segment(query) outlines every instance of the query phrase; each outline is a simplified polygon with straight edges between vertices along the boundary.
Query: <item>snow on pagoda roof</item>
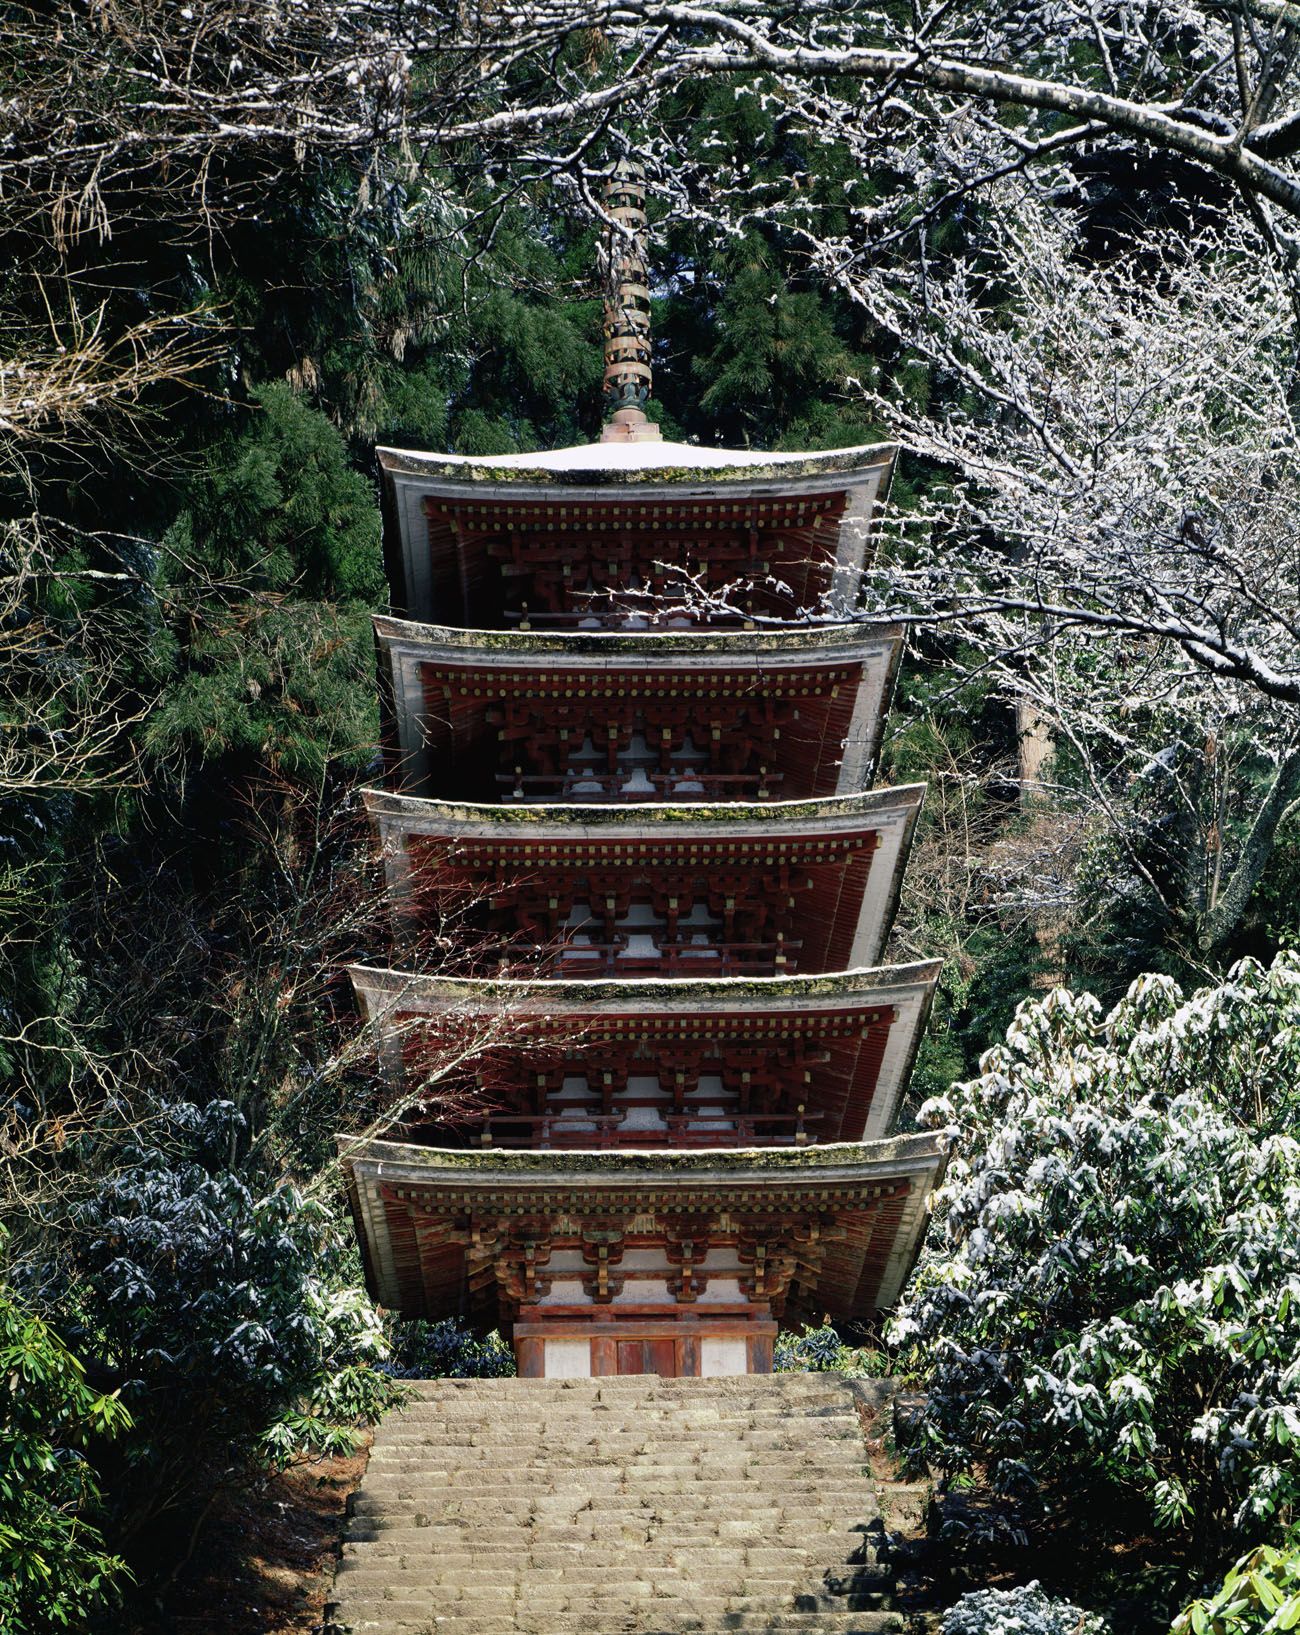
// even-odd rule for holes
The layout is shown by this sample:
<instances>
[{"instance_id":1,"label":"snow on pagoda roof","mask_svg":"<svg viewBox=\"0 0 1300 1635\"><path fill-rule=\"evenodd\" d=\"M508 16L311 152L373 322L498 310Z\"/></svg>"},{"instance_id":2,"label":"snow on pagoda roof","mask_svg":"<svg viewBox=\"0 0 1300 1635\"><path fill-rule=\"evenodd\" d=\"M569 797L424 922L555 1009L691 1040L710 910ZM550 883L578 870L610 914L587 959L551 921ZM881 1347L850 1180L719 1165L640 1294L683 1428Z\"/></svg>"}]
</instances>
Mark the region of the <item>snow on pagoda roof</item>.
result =
<instances>
[{"instance_id":1,"label":"snow on pagoda roof","mask_svg":"<svg viewBox=\"0 0 1300 1635\"><path fill-rule=\"evenodd\" d=\"M764 664L840 663L855 657L875 657L885 651L895 664L904 634L901 623L868 619L811 621L797 626L782 623L748 631L699 625L683 630L665 626L639 630L553 631L483 630L374 614L371 619L381 646L407 648L431 662L462 662L476 665L567 664L579 668L625 665L629 660L652 665L681 660L734 666L747 660Z\"/></svg>"},{"instance_id":2,"label":"snow on pagoda roof","mask_svg":"<svg viewBox=\"0 0 1300 1635\"><path fill-rule=\"evenodd\" d=\"M877 443L824 451L777 452L718 448L663 440L595 442L553 450L497 455L465 455L379 447L376 454L386 474L456 482L588 481L604 485L612 481L643 482L665 479L678 483L685 481L750 480L767 476L810 476L875 472L892 466L898 447L892 443Z\"/></svg>"}]
</instances>

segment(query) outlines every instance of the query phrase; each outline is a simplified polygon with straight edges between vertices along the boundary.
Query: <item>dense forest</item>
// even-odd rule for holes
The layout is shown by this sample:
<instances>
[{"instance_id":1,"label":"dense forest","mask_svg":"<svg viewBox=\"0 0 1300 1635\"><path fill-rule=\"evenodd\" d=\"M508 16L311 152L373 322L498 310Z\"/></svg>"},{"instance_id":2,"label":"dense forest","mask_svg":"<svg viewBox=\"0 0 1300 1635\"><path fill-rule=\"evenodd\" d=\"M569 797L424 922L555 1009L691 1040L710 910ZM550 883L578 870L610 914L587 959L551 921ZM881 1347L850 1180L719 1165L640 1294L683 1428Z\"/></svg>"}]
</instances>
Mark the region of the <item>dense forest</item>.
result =
<instances>
[{"instance_id":1,"label":"dense forest","mask_svg":"<svg viewBox=\"0 0 1300 1635\"><path fill-rule=\"evenodd\" d=\"M922 1266L880 1347L928 1391L917 1453L967 1505L944 1522L965 1585L1043 1575L1072 1618L1038 1595L1024 1629L1170 1630L1246 1635L1300 1626L1300 731L1300 178L1300 20L1274 0L910 8L550 4L476 14L389 0L81 0L69 6L0 3L0 1031L4 1445L0 1449L0 1629L154 1629L167 1580L199 1545L215 1497L292 1461L339 1449L392 1398L404 1352L433 1342L398 1331L365 1297L333 1156L335 1133L368 1129L385 1111L341 965L384 958L383 892L357 792L373 773L378 733L371 613L386 602L374 445L484 453L547 448L594 436L601 420L600 179L627 153L647 170L657 419L682 440L781 449L903 443L866 614L904 620L910 641L881 776L930 786L894 950L946 961L909 1117L951 1131L954 1151Z\"/></svg>"}]
</instances>

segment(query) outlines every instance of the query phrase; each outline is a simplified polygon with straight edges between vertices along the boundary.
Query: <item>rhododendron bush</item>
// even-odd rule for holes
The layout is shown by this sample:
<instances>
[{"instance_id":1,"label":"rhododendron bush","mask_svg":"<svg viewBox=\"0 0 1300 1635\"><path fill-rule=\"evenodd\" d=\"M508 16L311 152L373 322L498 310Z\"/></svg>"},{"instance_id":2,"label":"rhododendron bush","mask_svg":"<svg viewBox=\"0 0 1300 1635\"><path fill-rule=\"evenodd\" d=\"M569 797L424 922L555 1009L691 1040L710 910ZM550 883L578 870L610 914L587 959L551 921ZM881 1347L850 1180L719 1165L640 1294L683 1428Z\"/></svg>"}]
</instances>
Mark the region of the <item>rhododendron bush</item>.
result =
<instances>
[{"instance_id":1,"label":"rhododendron bush","mask_svg":"<svg viewBox=\"0 0 1300 1635\"><path fill-rule=\"evenodd\" d=\"M1221 985L1186 995L1167 977L1143 977L1108 1015L1093 997L1061 991L1021 1006L1004 1043L982 1058L982 1076L925 1105L923 1121L950 1130L953 1147L924 1258L894 1321L891 1337L926 1375L930 1396L920 1422L920 1446L932 1465L950 1474L979 1466L1021 1517L1048 1514L1117 1541L1158 1526L1212 1570L1249 1540L1280 1532L1294 1516L1300 1483L1300 1150L1294 1133L1300 1096L1300 955L1289 952L1267 967L1243 960Z\"/></svg>"},{"instance_id":2,"label":"rhododendron bush","mask_svg":"<svg viewBox=\"0 0 1300 1635\"><path fill-rule=\"evenodd\" d=\"M940 1635L1107 1635L1107 1626L1103 1620L1066 1601L1048 1597L1036 1582L1009 1591L991 1590L973 1592L962 1597L945 1615L940 1630Z\"/></svg>"}]
</instances>

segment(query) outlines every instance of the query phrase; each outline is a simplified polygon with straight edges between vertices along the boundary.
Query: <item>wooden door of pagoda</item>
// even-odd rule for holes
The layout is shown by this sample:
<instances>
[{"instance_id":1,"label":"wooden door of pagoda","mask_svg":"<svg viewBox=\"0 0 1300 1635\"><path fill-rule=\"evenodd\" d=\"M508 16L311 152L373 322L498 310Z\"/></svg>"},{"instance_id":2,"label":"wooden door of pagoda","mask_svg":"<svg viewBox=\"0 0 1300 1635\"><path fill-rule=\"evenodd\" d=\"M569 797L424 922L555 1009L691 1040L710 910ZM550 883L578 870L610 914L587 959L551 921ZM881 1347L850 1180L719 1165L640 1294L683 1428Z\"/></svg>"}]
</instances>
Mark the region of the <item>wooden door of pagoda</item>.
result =
<instances>
[{"instance_id":1,"label":"wooden door of pagoda","mask_svg":"<svg viewBox=\"0 0 1300 1635\"><path fill-rule=\"evenodd\" d=\"M646 1338L617 1341L617 1371L620 1375L643 1374L654 1374L664 1377L678 1377L677 1342L672 1338Z\"/></svg>"}]
</instances>

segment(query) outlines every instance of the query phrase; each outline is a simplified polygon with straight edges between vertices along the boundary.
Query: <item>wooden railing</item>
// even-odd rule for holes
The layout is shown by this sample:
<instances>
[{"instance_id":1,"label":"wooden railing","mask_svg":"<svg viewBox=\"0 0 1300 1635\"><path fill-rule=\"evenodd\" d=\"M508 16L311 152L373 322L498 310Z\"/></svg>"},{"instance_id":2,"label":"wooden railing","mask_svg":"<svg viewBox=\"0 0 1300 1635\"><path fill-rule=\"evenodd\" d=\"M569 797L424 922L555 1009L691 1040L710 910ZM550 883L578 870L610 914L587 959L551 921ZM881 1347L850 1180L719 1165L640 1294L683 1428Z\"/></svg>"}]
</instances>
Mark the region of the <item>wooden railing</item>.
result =
<instances>
[{"instance_id":1,"label":"wooden railing","mask_svg":"<svg viewBox=\"0 0 1300 1635\"><path fill-rule=\"evenodd\" d=\"M605 1114L572 1111L568 1114L524 1115L496 1115L483 1119L479 1139L481 1146L526 1149L606 1149L619 1146L724 1147L764 1145L808 1145L816 1140L809 1127L822 1123L821 1113L745 1114L706 1115L693 1113L664 1112L662 1128L629 1127L621 1113Z\"/></svg>"},{"instance_id":2,"label":"wooden railing","mask_svg":"<svg viewBox=\"0 0 1300 1635\"><path fill-rule=\"evenodd\" d=\"M615 771L568 772L556 774L496 774L496 782L515 801L547 802L560 799L583 803L664 802L683 798L706 800L767 799L783 780L783 774L752 773L720 774L684 768L668 772L640 768ZM652 786L650 790L628 789L628 785L638 770Z\"/></svg>"},{"instance_id":3,"label":"wooden railing","mask_svg":"<svg viewBox=\"0 0 1300 1635\"><path fill-rule=\"evenodd\" d=\"M692 607L684 602L666 601L644 608L613 606L607 602L563 610L537 609L505 610L502 622L525 633L534 628L624 630L653 629L659 631L703 625L737 625L744 622L743 615L725 608L720 615L712 610Z\"/></svg>"},{"instance_id":4,"label":"wooden railing","mask_svg":"<svg viewBox=\"0 0 1300 1635\"><path fill-rule=\"evenodd\" d=\"M768 943L693 943L657 944L655 954L632 952L622 945L592 944L567 944L555 952L550 963L556 974L566 977L634 976L638 975L711 977L716 976L761 976L775 973L796 974L799 939Z\"/></svg>"}]
</instances>

